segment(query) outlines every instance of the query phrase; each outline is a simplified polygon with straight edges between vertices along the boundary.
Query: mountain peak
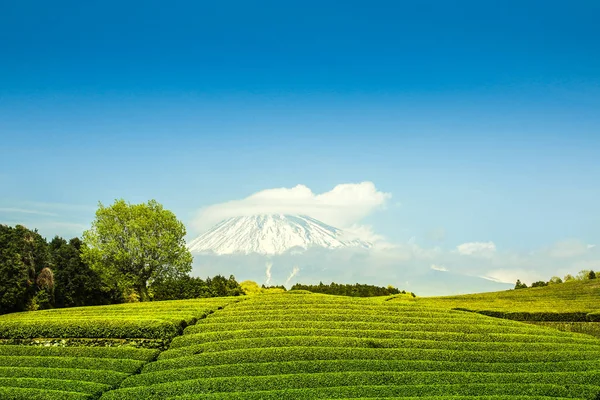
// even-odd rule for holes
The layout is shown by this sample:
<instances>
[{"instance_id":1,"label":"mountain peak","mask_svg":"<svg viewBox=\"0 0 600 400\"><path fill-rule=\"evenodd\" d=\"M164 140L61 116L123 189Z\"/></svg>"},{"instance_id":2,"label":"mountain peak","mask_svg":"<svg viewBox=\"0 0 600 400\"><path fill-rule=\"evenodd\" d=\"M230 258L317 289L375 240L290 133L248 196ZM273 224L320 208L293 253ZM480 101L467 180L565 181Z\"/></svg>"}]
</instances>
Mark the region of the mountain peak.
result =
<instances>
[{"instance_id":1,"label":"mountain peak","mask_svg":"<svg viewBox=\"0 0 600 400\"><path fill-rule=\"evenodd\" d=\"M282 254L293 249L307 249L314 246L332 249L346 247L358 247L367 248L372 247L371 243L355 239L349 239L347 234L342 230L331 226L305 215L273 214L262 214L260 215L234 217L222 221L189 243L188 247L191 252L197 253L232 254L237 253L245 254L256 253L268 255Z\"/></svg>"}]
</instances>

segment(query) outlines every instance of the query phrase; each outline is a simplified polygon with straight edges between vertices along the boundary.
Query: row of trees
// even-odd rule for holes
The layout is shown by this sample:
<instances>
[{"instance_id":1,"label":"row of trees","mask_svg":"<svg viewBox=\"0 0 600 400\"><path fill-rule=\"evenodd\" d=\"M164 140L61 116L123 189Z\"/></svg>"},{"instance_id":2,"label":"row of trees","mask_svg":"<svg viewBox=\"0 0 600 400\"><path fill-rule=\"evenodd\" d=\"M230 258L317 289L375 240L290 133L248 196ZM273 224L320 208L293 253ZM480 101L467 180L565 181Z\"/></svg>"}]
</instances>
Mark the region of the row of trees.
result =
<instances>
[{"instance_id":1,"label":"row of trees","mask_svg":"<svg viewBox=\"0 0 600 400\"><path fill-rule=\"evenodd\" d=\"M373 285L361 284L338 284L333 282L327 286L320 281L319 285L310 285L296 284L292 286L291 290L306 290L311 292L335 295L340 295L356 297L363 297L382 296L400 294L407 294L407 291L402 291L390 285L386 287L381 287ZM414 293L409 293L414 297L415 297Z\"/></svg>"},{"instance_id":2,"label":"row of trees","mask_svg":"<svg viewBox=\"0 0 600 400\"><path fill-rule=\"evenodd\" d=\"M100 276L85 263L80 256L83 244L77 237L68 241L57 236L49 244L36 230L32 231L20 225L13 227L0 224L0 305L0 313L4 313L42 308L107 304L119 301L119 294L112 291L102 283Z\"/></svg>"},{"instance_id":3,"label":"row of trees","mask_svg":"<svg viewBox=\"0 0 600 400\"><path fill-rule=\"evenodd\" d=\"M537 281L532 283L530 287L542 287L555 284L560 284L564 282L575 281L593 280L597 278L596 273L592 270L582 270L575 276L568 274L562 280L559 276L554 276L548 281ZM518 279L515 285L515 289L523 289L528 287L527 285L519 280Z\"/></svg>"},{"instance_id":4,"label":"row of trees","mask_svg":"<svg viewBox=\"0 0 600 400\"><path fill-rule=\"evenodd\" d=\"M219 275L205 280L190 277L192 257L184 243L185 227L172 213L153 200L145 204L130 205L123 200L117 200L112 206L106 207L100 203L90 230L84 232L83 239L74 238L69 241L57 236L48 243L36 230L30 230L20 225L13 227L0 224L0 313L47 308L108 304L132 301L160 300L235 295L244 294L233 276L226 278Z\"/></svg>"}]
</instances>

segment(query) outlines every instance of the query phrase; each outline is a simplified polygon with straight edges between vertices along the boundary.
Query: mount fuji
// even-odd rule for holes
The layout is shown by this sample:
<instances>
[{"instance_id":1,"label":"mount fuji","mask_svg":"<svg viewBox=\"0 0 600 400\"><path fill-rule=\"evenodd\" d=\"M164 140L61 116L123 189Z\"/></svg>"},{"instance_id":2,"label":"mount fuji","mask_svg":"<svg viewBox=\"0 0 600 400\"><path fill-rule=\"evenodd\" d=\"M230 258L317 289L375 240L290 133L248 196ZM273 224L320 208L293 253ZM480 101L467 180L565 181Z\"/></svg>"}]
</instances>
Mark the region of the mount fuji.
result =
<instances>
[{"instance_id":1,"label":"mount fuji","mask_svg":"<svg viewBox=\"0 0 600 400\"><path fill-rule=\"evenodd\" d=\"M267 255L283 254L287 252L300 251L316 246L331 249L350 247L371 248L372 243L349 237L348 233L305 215L266 214L261 215L234 217L222 221L189 243L188 248L193 253L211 253L219 255L232 254L248 254L255 253Z\"/></svg>"}]
</instances>

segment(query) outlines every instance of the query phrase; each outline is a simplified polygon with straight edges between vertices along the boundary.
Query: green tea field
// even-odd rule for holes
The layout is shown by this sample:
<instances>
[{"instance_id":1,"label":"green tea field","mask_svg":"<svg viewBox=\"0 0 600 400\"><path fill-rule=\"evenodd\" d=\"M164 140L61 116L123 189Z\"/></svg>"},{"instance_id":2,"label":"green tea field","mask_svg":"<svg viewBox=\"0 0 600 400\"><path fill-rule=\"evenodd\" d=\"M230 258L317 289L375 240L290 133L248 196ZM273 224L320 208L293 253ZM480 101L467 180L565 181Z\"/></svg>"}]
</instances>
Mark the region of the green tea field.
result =
<instances>
[{"instance_id":1,"label":"green tea field","mask_svg":"<svg viewBox=\"0 0 600 400\"><path fill-rule=\"evenodd\" d=\"M0 392L1 399L88 399L119 400L150 399L279 399L351 398L508 399L596 399L600 391L600 340L594 336L564 331L484 314L488 311L534 313L574 319L573 315L585 315L593 320L599 288L589 283L582 286L563 284L559 291L553 287L444 298L416 298L400 297L356 298L292 292L241 297L129 304L8 314L0 317Z\"/></svg>"}]
</instances>

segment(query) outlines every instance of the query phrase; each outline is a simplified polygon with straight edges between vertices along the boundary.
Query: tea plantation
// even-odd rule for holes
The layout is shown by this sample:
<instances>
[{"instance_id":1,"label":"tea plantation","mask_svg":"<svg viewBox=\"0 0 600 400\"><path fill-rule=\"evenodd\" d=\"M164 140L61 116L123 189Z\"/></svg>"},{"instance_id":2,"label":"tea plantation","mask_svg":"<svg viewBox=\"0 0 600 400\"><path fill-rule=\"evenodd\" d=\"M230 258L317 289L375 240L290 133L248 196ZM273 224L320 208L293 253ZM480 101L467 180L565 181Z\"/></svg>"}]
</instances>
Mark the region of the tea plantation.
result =
<instances>
[{"instance_id":1,"label":"tea plantation","mask_svg":"<svg viewBox=\"0 0 600 400\"><path fill-rule=\"evenodd\" d=\"M0 340L8 344L0 345L0 399L87 399L118 400L153 399L277 399L353 398L503 399L594 399L600 392L600 340L594 337L471 312L493 310L494 301L435 298L380 297L363 299L304 293L287 292L234 298L218 298L43 311L0 316ZM554 295L550 287L544 292L531 289L505 292L532 298L521 311L562 312L545 305ZM566 312L588 314L598 310L592 302L587 307L580 303L570 308L565 306ZM474 310L464 311L470 303Z\"/></svg>"}]
</instances>

